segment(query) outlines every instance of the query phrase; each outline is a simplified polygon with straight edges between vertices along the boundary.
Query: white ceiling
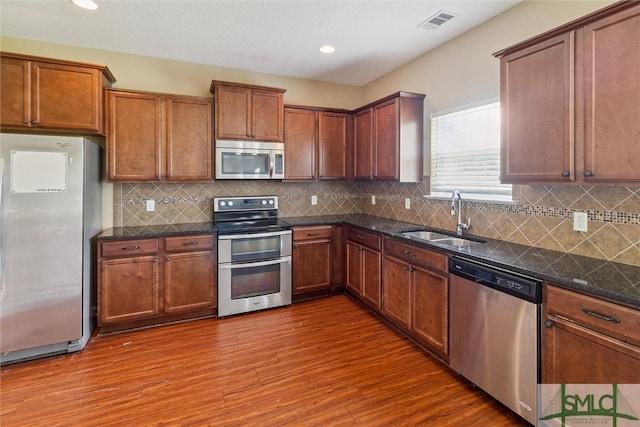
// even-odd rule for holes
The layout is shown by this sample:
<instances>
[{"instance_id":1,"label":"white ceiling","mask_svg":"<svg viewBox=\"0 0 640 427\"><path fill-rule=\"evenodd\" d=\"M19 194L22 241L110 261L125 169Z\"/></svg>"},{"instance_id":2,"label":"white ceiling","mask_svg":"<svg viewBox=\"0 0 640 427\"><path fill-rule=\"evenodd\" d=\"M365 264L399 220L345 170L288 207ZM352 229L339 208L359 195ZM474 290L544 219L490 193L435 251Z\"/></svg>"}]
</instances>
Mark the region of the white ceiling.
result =
<instances>
[{"instance_id":1,"label":"white ceiling","mask_svg":"<svg viewBox=\"0 0 640 427\"><path fill-rule=\"evenodd\" d=\"M67 0L0 0L0 33L9 36L210 65L250 71L353 85L362 86L513 6L522 0L267 0L96 0L100 8L96 11L82 10ZM418 28L419 24L441 10L453 12L459 15L436 30ZM335 45L337 51L331 55L321 54L318 49L323 44Z\"/></svg>"}]
</instances>

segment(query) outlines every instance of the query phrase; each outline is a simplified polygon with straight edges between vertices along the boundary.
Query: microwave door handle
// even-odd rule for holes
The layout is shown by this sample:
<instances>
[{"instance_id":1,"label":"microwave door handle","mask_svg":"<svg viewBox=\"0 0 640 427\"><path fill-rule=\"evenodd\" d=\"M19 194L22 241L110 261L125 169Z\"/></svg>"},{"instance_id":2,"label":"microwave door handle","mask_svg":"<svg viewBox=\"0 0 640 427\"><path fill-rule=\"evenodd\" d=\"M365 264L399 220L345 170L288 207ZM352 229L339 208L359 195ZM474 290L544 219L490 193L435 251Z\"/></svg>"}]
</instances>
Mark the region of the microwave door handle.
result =
<instances>
[{"instance_id":1,"label":"microwave door handle","mask_svg":"<svg viewBox=\"0 0 640 427\"><path fill-rule=\"evenodd\" d=\"M274 155L272 152L269 157L270 161L269 166L269 177L273 177L274 165Z\"/></svg>"}]
</instances>

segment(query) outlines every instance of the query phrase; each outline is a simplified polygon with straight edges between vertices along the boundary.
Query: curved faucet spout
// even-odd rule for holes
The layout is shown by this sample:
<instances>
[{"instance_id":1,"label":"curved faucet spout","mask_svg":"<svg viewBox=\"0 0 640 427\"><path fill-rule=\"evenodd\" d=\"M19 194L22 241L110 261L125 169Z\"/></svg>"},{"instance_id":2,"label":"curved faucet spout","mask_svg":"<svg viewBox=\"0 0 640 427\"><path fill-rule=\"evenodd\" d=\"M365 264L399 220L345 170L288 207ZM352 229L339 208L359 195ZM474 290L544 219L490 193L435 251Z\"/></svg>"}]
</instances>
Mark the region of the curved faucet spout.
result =
<instances>
[{"instance_id":1,"label":"curved faucet spout","mask_svg":"<svg viewBox=\"0 0 640 427\"><path fill-rule=\"evenodd\" d=\"M470 228L471 224L471 220L469 217L466 224L462 222L461 216L462 206L462 199L461 195L459 191L455 190L452 194L451 201L451 206L450 211L451 215L455 215L457 208L458 214L456 228L456 233L458 236L462 236L462 231ZM457 201L457 207L455 206Z\"/></svg>"}]
</instances>

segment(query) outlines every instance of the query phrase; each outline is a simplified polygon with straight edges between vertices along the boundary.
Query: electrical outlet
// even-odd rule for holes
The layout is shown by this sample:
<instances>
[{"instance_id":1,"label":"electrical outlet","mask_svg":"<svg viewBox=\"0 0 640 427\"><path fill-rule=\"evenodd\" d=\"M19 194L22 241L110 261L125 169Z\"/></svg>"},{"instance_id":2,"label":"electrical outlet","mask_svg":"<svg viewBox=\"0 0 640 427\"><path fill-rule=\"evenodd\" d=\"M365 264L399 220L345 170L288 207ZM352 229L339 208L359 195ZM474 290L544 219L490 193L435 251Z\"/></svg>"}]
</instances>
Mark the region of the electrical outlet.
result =
<instances>
[{"instance_id":1,"label":"electrical outlet","mask_svg":"<svg viewBox=\"0 0 640 427\"><path fill-rule=\"evenodd\" d=\"M573 230L578 231L586 232L588 228L588 216L586 212L574 212L573 226Z\"/></svg>"},{"instance_id":2,"label":"electrical outlet","mask_svg":"<svg viewBox=\"0 0 640 427\"><path fill-rule=\"evenodd\" d=\"M411 203L411 199L409 198L405 198L405 209L410 209Z\"/></svg>"},{"instance_id":3,"label":"electrical outlet","mask_svg":"<svg viewBox=\"0 0 640 427\"><path fill-rule=\"evenodd\" d=\"M150 200L146 200L146 210L147 212L151 212L155 211L155 200L151 199Z\"/></svg>"},{"instance_id":4,"label":"electrical outlet","mask_svg":"<svg viewBox=\"0 0 640 427\"><path fill-rule=\"evenodd\" d=\"M374 205L376 204L376 197L375 195L371 195L371 204Z\"/></svg>"},{"instance_id":5,"label":"electrical outlet","mask_svg":"<svg viewBox=\"0 0 640 427\"><path fill-rule=\"evenodd\" d=\"M311 204L313 205L317 205L317 195L312 195L311 198Z\"/></svg>"}]
</instances>

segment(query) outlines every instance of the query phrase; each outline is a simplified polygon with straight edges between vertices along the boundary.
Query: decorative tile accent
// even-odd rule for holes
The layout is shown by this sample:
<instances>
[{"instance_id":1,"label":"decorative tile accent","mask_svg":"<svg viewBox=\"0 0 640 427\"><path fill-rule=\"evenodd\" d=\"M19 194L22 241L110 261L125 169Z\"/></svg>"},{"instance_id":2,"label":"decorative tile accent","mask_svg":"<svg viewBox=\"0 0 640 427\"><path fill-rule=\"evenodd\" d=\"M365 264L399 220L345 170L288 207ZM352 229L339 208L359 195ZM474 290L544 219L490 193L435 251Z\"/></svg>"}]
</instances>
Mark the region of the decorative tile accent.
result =
<instances>
[{"instance_id":1,"label":"decorative tile accent","mask_svg":"<svg viewBox=\"0 0 640 427\"><path fill-rule=\"evenodd\" d=\"M307 216L363 213L448 230L455 230L455 218L449 214L449 200L424 199L423 195L429 193L429 183L427 179L419 183L329 181L309 182L245 181L216 181L212 183L169 183L165 184L145 183L114 183L114 226L142 226L211 221L213 214L213 198L232 195L277 195L279 199L279 215L284 216ZM640 265L640 187L591 187L546 185L542 186L514 186L513 192L516 203L508 204L468 201L463 201L463 220L472 219L469 234L615 261L626 264ZM574 211L587 212L589 232L577 232L572 229ZM146 212L145 202L148 198L156 201L156 212ZM411 199L411 210L404 209L404 198ZM311 205L311 195L317 195L318 205ZM376 205L371 205L371 195L376 195Z\"/></svg>"}]
</instances>

